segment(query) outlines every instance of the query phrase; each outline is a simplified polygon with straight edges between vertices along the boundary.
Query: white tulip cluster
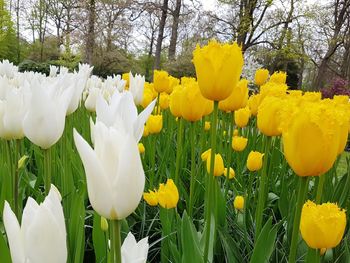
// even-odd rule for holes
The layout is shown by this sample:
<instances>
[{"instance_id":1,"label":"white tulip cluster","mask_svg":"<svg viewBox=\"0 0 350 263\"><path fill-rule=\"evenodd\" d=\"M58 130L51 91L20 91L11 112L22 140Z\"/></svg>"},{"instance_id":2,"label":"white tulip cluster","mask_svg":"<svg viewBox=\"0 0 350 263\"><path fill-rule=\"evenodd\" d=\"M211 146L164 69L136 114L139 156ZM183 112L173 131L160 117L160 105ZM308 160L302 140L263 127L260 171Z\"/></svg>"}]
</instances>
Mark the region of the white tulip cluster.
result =
<instances>
[{"instance_id":1,"label":"white tulip cluster","mask_svg":"<svg viewBox=\"0 0 350 263\"><path fill-rule=\"evenodd\" d=\"M2 61L0 65L0 138L7 140L21 139L25 137L43 149L49 149L60 139L64 130L66 116L76 111L83 101L87 110L96 112L96 124L90 119L92 148L75 129L74 140L86 172L88 193L91 205L103 217L113 220L119 220L127 217L136 209L142 197L145 183L145 177L138 148L138 143L142 136L145 123L152 112L156 101L151 102L139 115L136 106L142 102L145 79L142 75L130 75L129 91L125 91L126 82L118 75L103 80L95 76L91 76L92 69L89 65L81 64L77 72L70 73L66 67L50 66L50 73L48 77L43 74L31 72L19 72L17 67L7 61ZM6 201L3 215L13 263L36 262L52 262L63 263L67 261L66 229L60 194L56 187L52 185L43 203L39 205L34 199L29 198L23 212L21 226L9 205ZM134 236L129 233L122 246L121 256L123 263L146 263L148 250L148 237L137 243Z\"/></svg>"}]
</instances>

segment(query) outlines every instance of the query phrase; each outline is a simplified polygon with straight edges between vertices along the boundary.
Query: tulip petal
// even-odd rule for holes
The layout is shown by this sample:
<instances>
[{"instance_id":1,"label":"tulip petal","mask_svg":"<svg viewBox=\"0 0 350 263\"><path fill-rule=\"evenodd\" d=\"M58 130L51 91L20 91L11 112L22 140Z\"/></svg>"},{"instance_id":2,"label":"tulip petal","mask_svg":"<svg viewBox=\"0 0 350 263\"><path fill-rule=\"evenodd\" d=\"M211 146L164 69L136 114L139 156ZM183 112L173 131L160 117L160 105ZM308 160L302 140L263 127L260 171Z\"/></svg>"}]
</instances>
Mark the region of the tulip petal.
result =
<instances>
[{"instance_id":1,"label":"tulip petal","mask_svg":"<svg viewBox=\"0 0 350 263\"><path fill-rule=\"evenodd\" d=\"M113 189L116 189L113 192L113 203L115 204L114 208L117 213L117 219L122 219L126 217L132 213L136 208L141 200L144 188L145 181L145 177L138 149L136 142L132 136L126 135L124 142L121 146L120 152L123 153L120 157L119 163L118 170L117 174L121 176L116 177L113 183Z\"/></svg>"},{"instance_id":2,"label":"tulip petal","mask_svg":"<svg viewBox=\"0 0 350 263\"><path fill-rule=\"evenodd\" d=\"M25 233L23 232L26 246L25 248L25 252L29 261L29 262L42 263L65 263L67 260L67 252L66 239L65 235L59 234L60 233L65 232L65 229L60 229L60 225L57 224L53 214L51 212L43 203L40 207L32 220L32 223ZM62 207L57 208L62 210Z\"/></svg>"},{"instance_id":3,"label":"tulip petal","mask_svg":"<svg viewBox=\"0 0 350 263\"><path fill-rule=\"evenodd\" d=\"M106 177L105 172L100 161L95 152L85 140L81 136L74 128L74 140L78 151L83 163L87 179L88 192L90 201L93 207L98 213L106 218L110 218L110 213L112 209L111 203L112 197L112 193L111 186Z\"/></svg>"},{"instance_id":4,"label":"tulip petal","mask_svg":"<svg viewBox=\"0 0 350 263\"><path fill-rule=\"evenodd\" d=\"M14 263L21 263L25 262L25 257L23 244L22 233L17 219L15 215L11 209L7 201L5 201L5 203L3 215L4 224L6 231L10 248L12 261Z\"/></svg>"},{"instance_id":5,"label":"tulip petal","mask_svg":"<svg viewBox=\"0 0 350 263\"><path fill-rule=\"evenodd\" d=\"M156 102L156 100L153 100L138 116L136 121L134 124L134 136L137 142L139 142L142 137L143 132L145 123L151 114L155 106Z\"/></svg>"}]
</instances>

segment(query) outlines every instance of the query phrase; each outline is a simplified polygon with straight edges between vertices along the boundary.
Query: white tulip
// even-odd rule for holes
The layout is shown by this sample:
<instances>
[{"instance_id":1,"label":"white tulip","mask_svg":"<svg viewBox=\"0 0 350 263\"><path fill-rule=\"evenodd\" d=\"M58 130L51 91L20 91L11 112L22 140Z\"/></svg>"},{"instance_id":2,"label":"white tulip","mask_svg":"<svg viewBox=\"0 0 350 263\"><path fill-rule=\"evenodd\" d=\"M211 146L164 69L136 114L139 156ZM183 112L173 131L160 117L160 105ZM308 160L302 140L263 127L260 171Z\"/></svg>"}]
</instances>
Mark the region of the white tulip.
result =
<instances>
[{"instance_id":1,"label":"white tulip","mask_svg":"<svg viewBox=\"0 0 350 263\"><path fill-rule=\"evenodd\" d=\"M73 93L73 89L67 89L60 93L55 85L48 87L41 85L34 81L31 87L31 94L28 106L28 110L24 118L23 125L24 134L30 141L44 149L48 149L58 141L62 135L64 130L67 107Z\"/></svg>"},{"instance_id":2,"label":"white tulip","mask_svg":"<svg viewBox=\"0 0 350 263\"><path fill-rule=\"evenodd\" d=\"M23 124L23 120L27 110L27 106L25 102L24 93L22 89L12 88L7 92L7 95L4 101L0 101L0 137L7 140L16 139L21 139L24 137Z\"/></svg>"},{"instance_id":3,"label":"white tulip","mask_svg":"<svg viewBox=\"0 0 350 263\"><path fill-rule=\"evenodd\" d=\"M96 115L97 120L102 122L109 127L111 126L115 126L116 121L122 120L124 126L129 133L133 134L135 139L137 142L141 139L143 132L144 128L144 124L152 112L156 102L156 99L151 103L138 115L136 107L134 103L132 94L128 91L120 93L116 92L112 97L109 104L107 102L102 96L98 96L96 104Z\"/></svg>"},{"instance_id":4,"label":"white tulip","mask_svg":"<svg viewBox=\"0 0 350 263\"><path fill-rule=\"evenodd\" d=\"M129 232L123 243L121 249L122 263L146 263L149 246L148 241L148 237L144 238L138 242L136 242L136 240L134 236L131 232Z\"/></svg>"},{"instance_id":5,"label":"white tulip","mask_svg":"<svg viewBox=\"0 0 350 263\"><path fill-rule=\"evenodd\" d=\"M4 224L8 239L13 263L67 263L66 230L63 209L61 205L61 197L56 187L51 184L51 189L48 195L40 205L33 199L29 197L23 212L22 222L20 226L15 215L6 201L5 203L3 215Z\"/></svg>"},{"instance_id":6,"label":"white tulip","mask_svg":"<svg viewBox=\"0 0 350 263\"><path fill-rule=\"evenodd\" d=\"M49 69L50 67L49 77L56 77L58 72L59 68L53 65L50 65Z\"/></svg>"},{"instance_id":7,"label":"white tulip","mask_svg":"<svg viewBox=\"0 0 350 263\"><path fill-rule=\"evenodd\" d=\"M136 105L140 105L142 103L143 99L144 89L145 77L138 74L137 73L134 77L130 71L129 77L130 75L129 84L129 90L132 94Z\"/></svg>"},{"instance_id":8,"label":"white tulip","mask_svg":"<svg viewBox=\"0 0 350 263\"><path fill-rule=\"evenodd\" d=\"M86 86L87 81L93 69L93 67L91 67L87 64L79 64L79 72L77 73L72 74L72 78L71 83L65 86L73 86L74 92L74 93L70 102L68 106L67 113L67 115L69 115L76 111L82 98L82 94Z\"/></svg>"},{"instance_id":9,"label":"white tulip","mask_svg":"<svg viewBox=\"0 0 350 263\"><path fill-rule=\"evenodd\" d=\"M101 90L98 88L92 87L94 88L90 88L86 99L84 104L86 109L91 112L95 112L96 110L96 101L100 94L101 94Z\"/></svg>"},{"instance_id":10,"label":"white tulip","mask_svg":"<svg viewBox=\"0 0 350 263\"><path fill-rule=\"evenodd\" d=\"M13 78L14 76L18 71L18 67L9 62L9 60L2 60L4 61L0 61L0 76L7 76L9 78Z\"/></svg>"},{"instance_id":11,"label":"white tulip","mask_svg":"<svg viewBox=\"0 0 350 263\"><path fill-rule=\"evenodd\" d=\"M84 140L78 132L74 129L74 141L84 166L87 180L88 195L92 206L97 213L108 219L123 219L132 213L138 205L142 197L145 181L145 177L138 149L137 143L132 135L127 133L123 127L121 121L118 128L112 127L107 127L103 122L96 122L93 129L94 149Z\"/></svg>"}]
</instances>

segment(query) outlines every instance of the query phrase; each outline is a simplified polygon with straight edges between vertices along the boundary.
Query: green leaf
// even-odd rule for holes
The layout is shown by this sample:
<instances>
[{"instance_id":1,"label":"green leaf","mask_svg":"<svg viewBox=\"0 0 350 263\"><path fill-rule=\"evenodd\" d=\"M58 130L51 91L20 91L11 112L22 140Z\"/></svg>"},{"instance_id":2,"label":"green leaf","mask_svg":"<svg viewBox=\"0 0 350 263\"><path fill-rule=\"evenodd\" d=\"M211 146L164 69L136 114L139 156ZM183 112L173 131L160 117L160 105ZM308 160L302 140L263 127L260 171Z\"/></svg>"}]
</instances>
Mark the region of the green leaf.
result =
<instances>
[{"instance_id":1,"label":"green leaf","mask_svg":"<svg viewBox=\"0 0 350 263\"><path fill-rule=\"evenodd\" d=\"M100 216L95 212L94 211L93 229L92 233L94 250L96 259L96 263L101 263L106 262L108 253L107 248L107 242L106 235L101 228L101 216Z\"/></svg>"},{"instance_id":2,"label":"green leaf","mask_svg":"<svg viewBox=\"0 0 350 263\"><path fill-rule=\"evenodd\" d=\"M183 253L182 258L182 262L187 263L187 262L198 263L203 263L203 256L202 252L200 248L200 244L198 234L192 222L188 216L186 212L184 212L182 220L181 229L181 237L182 251Z\"/></svg>"},{"instance_id":3,"label":"green leaf","mask_svg":"<svg viewBox=\"0 0 350 263\"><path fill-rule=\"evenodd\" d=\"M0 237L0 255L1 263L10 263L12 262L11 259L9 248L8 248L3 234L1 234Z\"/></svg>"},{"instance_id":4,"label":"green leaf","mask_svg":"<svg viewBox=\"0 0 350 263\"><path fill-rule=\"evenodd\" d=\"M224 231L220 230L218 230L219 235L223 249L224 249L226 262L229 263L235 263L244 262L243 258L241 256L239 246L233 238L229 234Z\"/></svg>"},{"instance_id":5,"label":"green leaf","mask_svg":"<svg viewBox=\"0 0 350 263\"><path fill-rule=\"evenodd\" d=\"M269 262L269 258L270 258L275 246L275 242L277 234L277 229L278 225L274 225L272 228L272 218L269 218L269 219L264 226L260 234L259 235L258 239L254 248L252 256L250 260L250 263L256 263Z\"/></svg>"}]
</instances>

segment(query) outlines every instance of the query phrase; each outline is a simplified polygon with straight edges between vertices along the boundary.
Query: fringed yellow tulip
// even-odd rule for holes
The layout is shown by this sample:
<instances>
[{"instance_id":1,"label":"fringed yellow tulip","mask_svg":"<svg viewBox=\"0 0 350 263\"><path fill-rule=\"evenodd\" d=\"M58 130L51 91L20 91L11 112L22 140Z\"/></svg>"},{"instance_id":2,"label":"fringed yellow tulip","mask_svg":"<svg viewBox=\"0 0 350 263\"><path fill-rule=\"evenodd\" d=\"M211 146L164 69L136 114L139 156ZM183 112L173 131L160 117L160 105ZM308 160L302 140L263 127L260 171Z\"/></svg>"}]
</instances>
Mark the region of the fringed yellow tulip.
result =
<instances>
[{"instance_id":1,"label":"fringed yellow tulip","mask_svg":"<svg viewBox=\"0 0 350 263\"><path fill-rule=\"evenodd\" d=\"M238 109L246 107L248 100L248 85L249 81L245 79L241 79L233 89L233 90L230 96L224 100L223 100L219 102L219 109L220 109L226 112L230 112L238 110Z\"/></svg>"},{"instance_id":2,"label":"fringed yellow tulip","mask_svg":"<svg viewBox=\"0 0 350 263\"><path fill-rule=\"evenodd\" d=\"M303 206L301 216L300 229L302 237L309 247L316 249L320 249L325 248L327 249L335 247L339 244L344 234L345 229L346 225L346 215L345 210L340 209L336 204L330 203L326 203L319 205L316 204L311 201L307 201Z\"/></svg>"},{"instance_id":3,"label":"fringed yellow tulip","mask_svg":"<svg viewBox=\"0 0 350 263\"><path fill-rule=\"evenodd\" d=\"M166 92L169 88L169 74L165 71L155 70L154 73L154 79L153 77L154 87L155 91L159 93Z\"/></svg>"},{"instance_id":4,"label":"fringed yellow tulip","mask_svg":"<svg viewBox=\"0 0 350 263\"><path fill-rule=\"evenodd\" d=\"M193 54L193 62L195 66L198 81L201 92L205 98L216 101L224 100L229 97L237 83L241 74L243 65L243 57L241 49L237 43L229 44L221 44L214 40L213 40L208 43L209 44L201 48L198 44Z\"/></svg>"},{"instance_id":5,"label":"fringed yellow tulip","mask_svg":"<svg viewBox=\"0 0 350 263\"><path fill-rule=\"evenodd\" d=\"M280 71L276 71L278 72L274 72L271 76L269 81L272 82L280 84L285 84L286 82L287 76L286 72Z\"/></svg>"},{"instance_id":6,"label":"fringed yellow tulip","mask_svg":"<svg viewBox=\"0 0 350 263\"><path fill-rule=\"evenodd\" d=\"M259 94L253 94L255 95L251 95L248 100L248 105L252 115L256 116L258 111L258 108L261 102L261 95Z\"/></svg>"},{"instance_id":7,"label":"fringed yellow tulip","mask_svg":"<svg viewBox=\"0 0 350 263\"><path fill-rule=\"evenodd\" d=\"M284 100L281 99L276 97L266 97L260 105L258 110L257 119L257 125L258 129L265 135L268 136L277 136L281 135L280 124L280 112L281 110L284 106Z\"/></svg>"},{"instance_id":8,"label":"fringed yellow tulip","mask_svg":"<svg viewBox=\"0 0 350 263\"><path fill-rule=\"evenodd\" d=\"M168 209L175 208L177 205L179 199L179 195L178 190L175 184L172 179L168 179L166 183L167 184L160 184L158 192L158 201L160 205L164 208Z\"/></svg>"},{"instance_id":9,"label":"fringed yellow tulip","mask_svg":"<svg viewBox=\"0 0 350 263\"><path fill-rule=\"evenodd\" d=\"M153 191L151 189L148 193L144 193L143 195L143 199L145 200L148 205L153 206L157 206L158 204L158 195L157 191Z\"/></svg>"},{"instance_id":10,"label":"fringed yellow tulip","mask_svg":"<svg viewBox=\"0 0 350 263\"><path fill-rule=\"evenodd\" d=\"M261 86L261 85L265 84L268 79L269 75L269 71L266 69L260 68L262 69L258 69L255 73L255 83L257 86Z\"/></svg>"},{"instance_id":11,"label":"fringed yellow tulip","mask_svg":"<svg viewBox=\"0 0 350 263\"><path fill-rule=\"evenodd\" d=\"M247 107L240 109L234 112L234 117L235 123L238 127L242 128L246 126L247 126L251 114L249 108Z\"/></svg>"}]
</instances>

